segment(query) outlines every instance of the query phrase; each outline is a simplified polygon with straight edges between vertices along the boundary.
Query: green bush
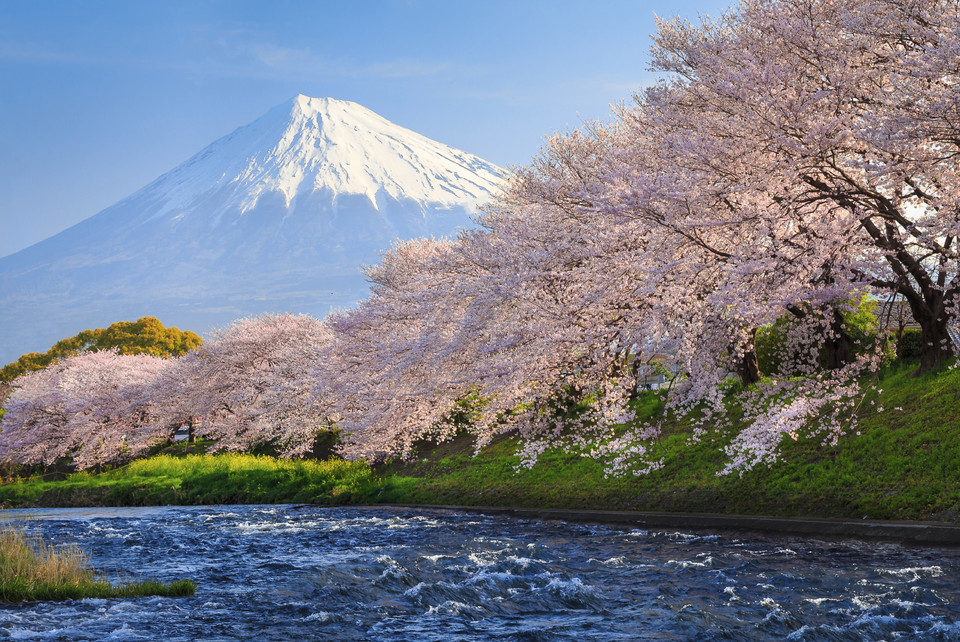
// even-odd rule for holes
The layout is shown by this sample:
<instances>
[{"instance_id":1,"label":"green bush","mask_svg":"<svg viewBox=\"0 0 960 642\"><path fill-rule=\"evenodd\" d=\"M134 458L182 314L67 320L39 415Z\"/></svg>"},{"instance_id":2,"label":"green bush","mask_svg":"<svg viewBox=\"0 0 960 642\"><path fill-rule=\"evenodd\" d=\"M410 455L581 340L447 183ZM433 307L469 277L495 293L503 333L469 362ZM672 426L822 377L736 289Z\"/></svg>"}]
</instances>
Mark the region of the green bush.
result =
<instances>
[{"instance_id":1,"label":"green bush","mask_svg":"<svg viewBox=\"0 0 960 642\"><path fill-rule=\"evenodd\" d=\"M794 357L794 355L783 354L786 332L789 326L793 321L788 315L777 319L774 323L760 327L756 333L755 346L760 370L763 374L772 375L780 374L786 357Z\"/></svg>"},{"instance_id":2,"label":"green bush","mask_svg":"<svg viewBox=\"0 0 960 642\"><path fill-rule=\"evenodd\" d=\"M790 376L789 363L799 361L800 350L794 350L788 353L784 344L791 328L797 326L800 322L792 313L781 317L771 324L759 328L756 337L756 351L761 372L768 375L781 376ZM864 295L853 308L854 301L847 302L847 308L842 312L843 326L851 342L852 352L851 356L855 357L872 348L878 336L879 323L875 314L876 301ZM817 360L822 367L826 367L826 354L822 348ZM821 314L817 311L809 311L808 314Z\"/></svg>"},{"instance_id":3,"label":"green bush","mask_svg":"<svg viewBox=\"0 0 960 642\"><path fill-rule=\"evenodd\" d=\"M904 361L912 361L920 359L923 353L922 338L921 330L917 328L905 328L897 344L897 358Z\"/></svg>"}]
</instances>

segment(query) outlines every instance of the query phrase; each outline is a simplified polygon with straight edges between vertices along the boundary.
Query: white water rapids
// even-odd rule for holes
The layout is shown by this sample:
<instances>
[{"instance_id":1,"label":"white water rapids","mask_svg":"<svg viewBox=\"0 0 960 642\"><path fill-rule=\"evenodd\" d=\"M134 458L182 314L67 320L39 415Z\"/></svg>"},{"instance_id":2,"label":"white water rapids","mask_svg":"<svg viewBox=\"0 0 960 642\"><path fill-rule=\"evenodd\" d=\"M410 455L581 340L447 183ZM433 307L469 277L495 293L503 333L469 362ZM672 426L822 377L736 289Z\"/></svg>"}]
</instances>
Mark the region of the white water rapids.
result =
<instances>
[{"instance_id":1,"label":"white water rapids","mask_svg":"<svg viewBox=\"0 0 960 642\"><path fill-rule=\"evenodd\" d=\"M78 543L111 578L192 579L199 585L195 597L89 600L0 606L0 637L25 640L446 640L620 640L625 639L960 640L960 550L912 547L886 543L631 530L626 528L446 512L301 506L213 506L112 509L36 509L6 512L49 541Z\"/></svg>"}]
</instances>

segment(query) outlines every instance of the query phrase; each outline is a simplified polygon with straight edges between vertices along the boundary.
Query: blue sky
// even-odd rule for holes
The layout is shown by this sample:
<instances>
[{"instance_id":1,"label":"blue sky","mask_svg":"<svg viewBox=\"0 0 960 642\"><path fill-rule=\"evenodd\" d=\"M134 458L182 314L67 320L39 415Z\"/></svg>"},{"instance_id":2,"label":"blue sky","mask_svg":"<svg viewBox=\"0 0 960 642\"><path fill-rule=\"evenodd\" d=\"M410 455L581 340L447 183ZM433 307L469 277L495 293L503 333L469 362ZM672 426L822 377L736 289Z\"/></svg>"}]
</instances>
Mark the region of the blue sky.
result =
<instances>
[{"instance_id":1,"label":"blue sky","mask_svg":"<svg viewBox=\"0 0 960 642\"><path fill-rule=\"evenodd\" d=\"M719 15L729 2L710 0L507 1L409 0L353 1L98 1L0 0L0 257L24 248L92 215L137 190L215 140L299 93L357 101L400 125L503 166L523 165L535 154L545 136L609 114L609 105L629 99L632 92L654 79L646 70L654 16L697 18L699 14Z\"/></svg>"}]
</instances>

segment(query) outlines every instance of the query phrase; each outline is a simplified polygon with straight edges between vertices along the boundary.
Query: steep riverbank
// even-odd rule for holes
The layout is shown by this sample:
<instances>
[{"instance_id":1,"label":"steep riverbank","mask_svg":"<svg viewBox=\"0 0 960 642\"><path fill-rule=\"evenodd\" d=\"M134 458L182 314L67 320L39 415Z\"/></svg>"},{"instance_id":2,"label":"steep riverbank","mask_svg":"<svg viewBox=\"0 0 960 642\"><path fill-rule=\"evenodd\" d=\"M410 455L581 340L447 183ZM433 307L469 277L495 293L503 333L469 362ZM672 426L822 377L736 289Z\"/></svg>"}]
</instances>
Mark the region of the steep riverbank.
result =
<instances>
[{"instance_id":1,"label":"steep riverbank","mask_svg":"<svg viewBox=\"0 0 960 642\"><path fill-rule=\"evenodd\" d=\"M782 458L772 466L761 465L743 474L718 475L725 462L723 435L713 435L694 445L687 443L691 428L687 419L668 421L655 455L664 459L662 468L641 476L606 477L601 462L575 453L547 452L533 469L518 468L517 440L503 439L473 458L470 440L452 441L422 452L415 460L380 466L378 471L395 482L381 495L382 500L410 503L735 514L856 519L960 521L960 370L944 370L913 379L908 368L886 373L861 402L859 425L835 447L822 446L819 439L784 439Z\"/></svg>"}]
</instances>

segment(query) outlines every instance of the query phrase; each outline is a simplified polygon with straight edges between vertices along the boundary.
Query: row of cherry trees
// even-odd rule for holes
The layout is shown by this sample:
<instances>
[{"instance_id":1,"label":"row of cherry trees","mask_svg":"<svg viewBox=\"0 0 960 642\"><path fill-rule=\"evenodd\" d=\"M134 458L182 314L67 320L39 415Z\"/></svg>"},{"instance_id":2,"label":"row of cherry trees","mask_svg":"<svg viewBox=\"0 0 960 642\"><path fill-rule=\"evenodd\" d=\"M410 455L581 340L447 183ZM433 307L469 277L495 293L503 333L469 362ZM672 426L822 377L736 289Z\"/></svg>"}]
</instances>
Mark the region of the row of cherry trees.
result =
<instances>
[{"instance_id":1,"label":"row of cherry trees","mask_svg":"<svg viewBox=\"0 0 960 642\"><path fill-rule=\"evenodd\" d=\"M524 461L530 465L546 447L567 446L606 460L613 474L656 469L658 425L633 422L631 400L642 377L656 370L677 375L667 405L679 412L696 411L695 439L711 428L726 427L730 376L749 384L738 396L738 430L727 449L730 472L773 460L783 436L813 435L832 444L848 429L860 374L879 365L881 350L852 345L843 310L863 294L905 300L922 331L923 368L932 368L954 353L947 330L956 317L960 215L960 8L948 0L747 0L715 22L663 21L654 40L653 63L667 78L617 110L612 120L554 137L478 220L480 226L452 240L419 240L399 244L368 270L372 294L356 308L319 320L286 315L240 321L197 351L168 362L85 355L18 382L0 431L0 457L49 462L70 453L77 465L135 455L185 421L229 450L270 442L291 457L306 452L317 429L334 425L345 431L344 455L374 459L411 453L420 440L447 438L466 425L481 447L500 434L516 431L522 436ZM757 329L786 315L795 319L784 334L782 379L761 382L755 347ZM113 360L98 389L83 387L87 406L69 404L71 369L95 368L92 359ZM470 422L451 420L468 406Z\"/></svg>"},{"instance_id":2,"label":"row of cherry trees","mask_svg":"<svg viewBox=\"0 0 960 642\"><path fill-rule=\"evenodd\" d=\"M758 328L788 314L795 319L782 352L794 358L784 375L805 375L749 388L740 397L744 426L728 448L731 471L774 459L782 437L813 433L831 444L849 428L859 375L880 365L881 350L853 349L843 309L866 292L884 301L900 296L922 329L922 370L934 367L954 354L947 327L956 320L960 218L960 8L955 2L899 0L748 0L722 18L695 25L679 20L661 22L653 50L654 68L669 75L606 122L552 138L532 165L519 171L505 194L480 220L481 228L450 242L419 241L398 247L370 272L374 295L357 310L332 319L331 373L320 373L321 387L335 392L340 420L354 438L348 450L372 457L403 452L432 431L452 429L442 420L453 402L477 393L485 402L473 427L481 445L503 431L520 429L529 462L546 446L606 443L593 452L610 457L611 471L646 470L659 464L648 449L659 428L645 425L615 437L609 428L630 418L628 399L653 361L683 374L669 401L680 412L702 407L701 427L725 425L724 383L734 372L748 385L760 380L754 342ZM589 401L592 408L575 419L554 412L567 396Z\"/></svg>"},{"instance_id":3,"label":"row of cherry trees","mask_svg":"<svg viewBox=\"0 0 960 642\"><path fill-rule=\"evenodd\" d=\"M188 423L196 436L215 440L219 450L245 450L268 444L284 457L300 456L310 450L318 431L329 426L323 423L325 415L315 409L309 376L318 346L326 341L328 333L321 321L305 315L269 315L239 321L214 336L210 342L180 358L166 359L148 355L123 355L113 351L82 353L16 379L0 428L0 460L26 465L67 463L79 469L131 460L159 444L170 442L180 427Z\"/></svg>"}]
</instances>

